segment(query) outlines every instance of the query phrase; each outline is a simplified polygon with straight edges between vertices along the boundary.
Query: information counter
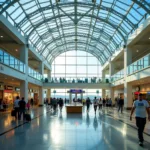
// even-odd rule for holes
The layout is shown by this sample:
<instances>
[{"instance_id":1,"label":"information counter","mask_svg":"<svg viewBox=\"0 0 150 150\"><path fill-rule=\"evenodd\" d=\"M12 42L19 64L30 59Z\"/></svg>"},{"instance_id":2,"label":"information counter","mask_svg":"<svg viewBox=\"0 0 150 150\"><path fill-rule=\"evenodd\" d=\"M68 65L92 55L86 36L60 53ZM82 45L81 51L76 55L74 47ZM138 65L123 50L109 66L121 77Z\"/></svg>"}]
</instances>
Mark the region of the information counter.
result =
<instances>
[{"instance_id":1,"label":"information counter","mask_svg":"<svg viewBox=\"0 0 150 150\"><path fill-rule=\"evenodd\" d=\"M82 113L82 109L83 105L81 104L68 104L70 105L66 105L66 109L67 113Z\"/></svg>"}]
</instances>

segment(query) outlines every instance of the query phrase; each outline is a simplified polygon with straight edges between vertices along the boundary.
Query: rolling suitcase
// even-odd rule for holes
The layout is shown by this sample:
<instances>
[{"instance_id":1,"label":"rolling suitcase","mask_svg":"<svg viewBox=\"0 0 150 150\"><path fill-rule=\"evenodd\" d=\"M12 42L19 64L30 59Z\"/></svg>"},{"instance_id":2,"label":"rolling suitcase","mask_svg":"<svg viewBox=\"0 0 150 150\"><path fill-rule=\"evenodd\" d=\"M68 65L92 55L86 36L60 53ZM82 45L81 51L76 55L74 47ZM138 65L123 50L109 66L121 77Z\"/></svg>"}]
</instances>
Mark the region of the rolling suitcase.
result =
<instances>
[{"instance_id":1,"label":"rolling suitcase","mask_svg":"<svg viewBox=\"0 0 150 150\"><path fill-rule=\"evenodd\" d=\"M29 114L25 114L25 117L26 121L31 121L31 115Z\"/></svg>"},{"instance_id":2,"label":"rolling suitcase","mask_svg":"<svg viewBox=\"0 0 150 150\"><path fill-rule=\"evenodd\" d=\"M14 117L16 116L16 111L14 110L11 111L11 116Z\"/></svg>"}]
</instances>

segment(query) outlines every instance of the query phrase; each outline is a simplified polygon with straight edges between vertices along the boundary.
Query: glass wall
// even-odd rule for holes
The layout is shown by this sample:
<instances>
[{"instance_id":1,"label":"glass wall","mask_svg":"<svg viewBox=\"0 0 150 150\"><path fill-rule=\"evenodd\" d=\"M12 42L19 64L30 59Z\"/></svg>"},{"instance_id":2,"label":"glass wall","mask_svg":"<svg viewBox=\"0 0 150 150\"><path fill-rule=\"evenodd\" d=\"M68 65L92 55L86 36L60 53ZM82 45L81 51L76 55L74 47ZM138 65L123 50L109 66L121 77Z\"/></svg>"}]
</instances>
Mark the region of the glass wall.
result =
<instances>
[{"instance_id":1,"label":"glass wall","mask_svg":"<svg viewBox=\"0 0 150 150\"><path fill-rule=\"evenodd\" d=\"M80 51L69 51L60 55L53 61L52 66L52 77L55 78L65 78L69 80L71 78L77 80L75 79L92 78L97 77L97 78L102 76L101 71L101 67L100 63L97 58L96 58L92 55L86 52Z\"/></svg>"},{"instance_id":2,"label":"glass wall","mask_svg":"<svg viewBox=\"0 0 150 150\"><path fill-rule=\"evenodd\" d=\"M150 54L147 55L140 59L134 62L130 65L128 67L128 71L127 69L128 73L127 71L128 75L129 75L142 69L146 68L150 66Z\"/></svg>"},{"instance_id":3,"label":"glass wall","mask_svg":"<svg viewBox=\"0 0 150 150\"><path fill-rule=\"evenodd\" d=\"M43 78L43 77L40 73L29 67L28 68L28 74L29 76L41 81Z\"/></svg>"},{"instance_id":4,"label":"glass wall","mask_svg":"<svg viewBox=\"0 0 150 150\"><path fill-rule=\"evenodd\" d=\"M0 63L2 63L8 66L21 72L25 73L25 64L19 60L9 54L5 52L1 49L0 50Z\"/></svg>"},{"instance_id":5,"label":"glass wall","mask_svg":"<svg viewBox=\"0 0 150 150\"><path fill-rule=\"evenodd\" d=\"M111 80L112 82L118 80L122 78L124 78L124 69L121 70L112 76L111 75Z\"/></svg>"},{"instance_id":6,"label":"glass wall","mask_svg":"<svg viewBox=\"0 0 150 150\"><path fill-rule=\"evenodd\" d=\"M86 92L84 94L83 92L83 97L85 100L88 96L92 101L96 95L97 98L100 98L102 94L101 91L101 89L84 89L82 90ZM51 96L57 98L61 98L65 99L65 98L69 99L69 93L66 92L70 90L71 89L51 89ZM81 95L79 94L77 94L77 98L81 98ZM75 98L75 94L72 94L72 98ZM99 92L100 93L97 92L98 90Z\"/></svg>"}]
</instances>

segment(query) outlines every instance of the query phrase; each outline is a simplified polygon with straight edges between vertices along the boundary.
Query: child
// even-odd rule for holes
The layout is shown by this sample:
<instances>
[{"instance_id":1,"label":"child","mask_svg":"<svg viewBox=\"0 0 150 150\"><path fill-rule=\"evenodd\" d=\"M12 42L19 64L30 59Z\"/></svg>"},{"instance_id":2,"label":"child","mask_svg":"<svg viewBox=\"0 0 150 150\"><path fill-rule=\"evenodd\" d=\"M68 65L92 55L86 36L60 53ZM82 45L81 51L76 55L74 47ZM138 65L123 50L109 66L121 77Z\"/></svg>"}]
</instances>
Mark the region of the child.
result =
<instances>
[{"instance_id":1,"label":"child","mask_svg":"<svg viewBox=\"0 0 150 150\"><path fill-rule=\"evenodd\" d=\"M29 110L30 109L30 105L29 100L26 105L27 109Z\"/></svg>"}]
</instances>

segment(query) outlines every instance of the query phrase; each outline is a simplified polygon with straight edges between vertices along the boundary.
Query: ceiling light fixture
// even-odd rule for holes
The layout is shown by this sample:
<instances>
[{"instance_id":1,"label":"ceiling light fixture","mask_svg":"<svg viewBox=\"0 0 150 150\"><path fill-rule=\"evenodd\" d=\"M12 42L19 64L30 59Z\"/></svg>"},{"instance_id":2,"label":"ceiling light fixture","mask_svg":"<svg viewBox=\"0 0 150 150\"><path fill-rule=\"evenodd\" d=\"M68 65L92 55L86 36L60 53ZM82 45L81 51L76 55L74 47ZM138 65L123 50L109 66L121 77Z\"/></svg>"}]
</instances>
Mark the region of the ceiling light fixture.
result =
<instances>
[{"instance_id":1,"label":"ceiling light fixture","mask_svg":"<svg viewBox=\"0 0 150 150\"><path fill-rule=\"evenodd\" d=\"M18 49L14 50L17 51L18 51Z\"/></svg>"},{"instance_id":2,"label":"ceiling light fixture","mask_svg":"<svg viewBox=\"0 0 150 150\"><path fill-rule=\"evenodd\" d=\"M139 52L139 50L135 51L138 52Z\"/></svg>"},{"instance_id":3,"label":"ceiling light fixture","mask_svg":"<svg viewBox=\"0 0 150 150\"><path fill-rule=\"evenodd\" d=\"M150 40L150 37L149 38Z\"/></svg>"},{"instance_id":4,"label":"ceiling light fixture","mask_svg":"<svg viewBox=\"0 0 150 150\"><path fill-rule=\"evenodd\" d=\"M3 38L2 34L0 37Z\"/></svg>"}]
</instances>

